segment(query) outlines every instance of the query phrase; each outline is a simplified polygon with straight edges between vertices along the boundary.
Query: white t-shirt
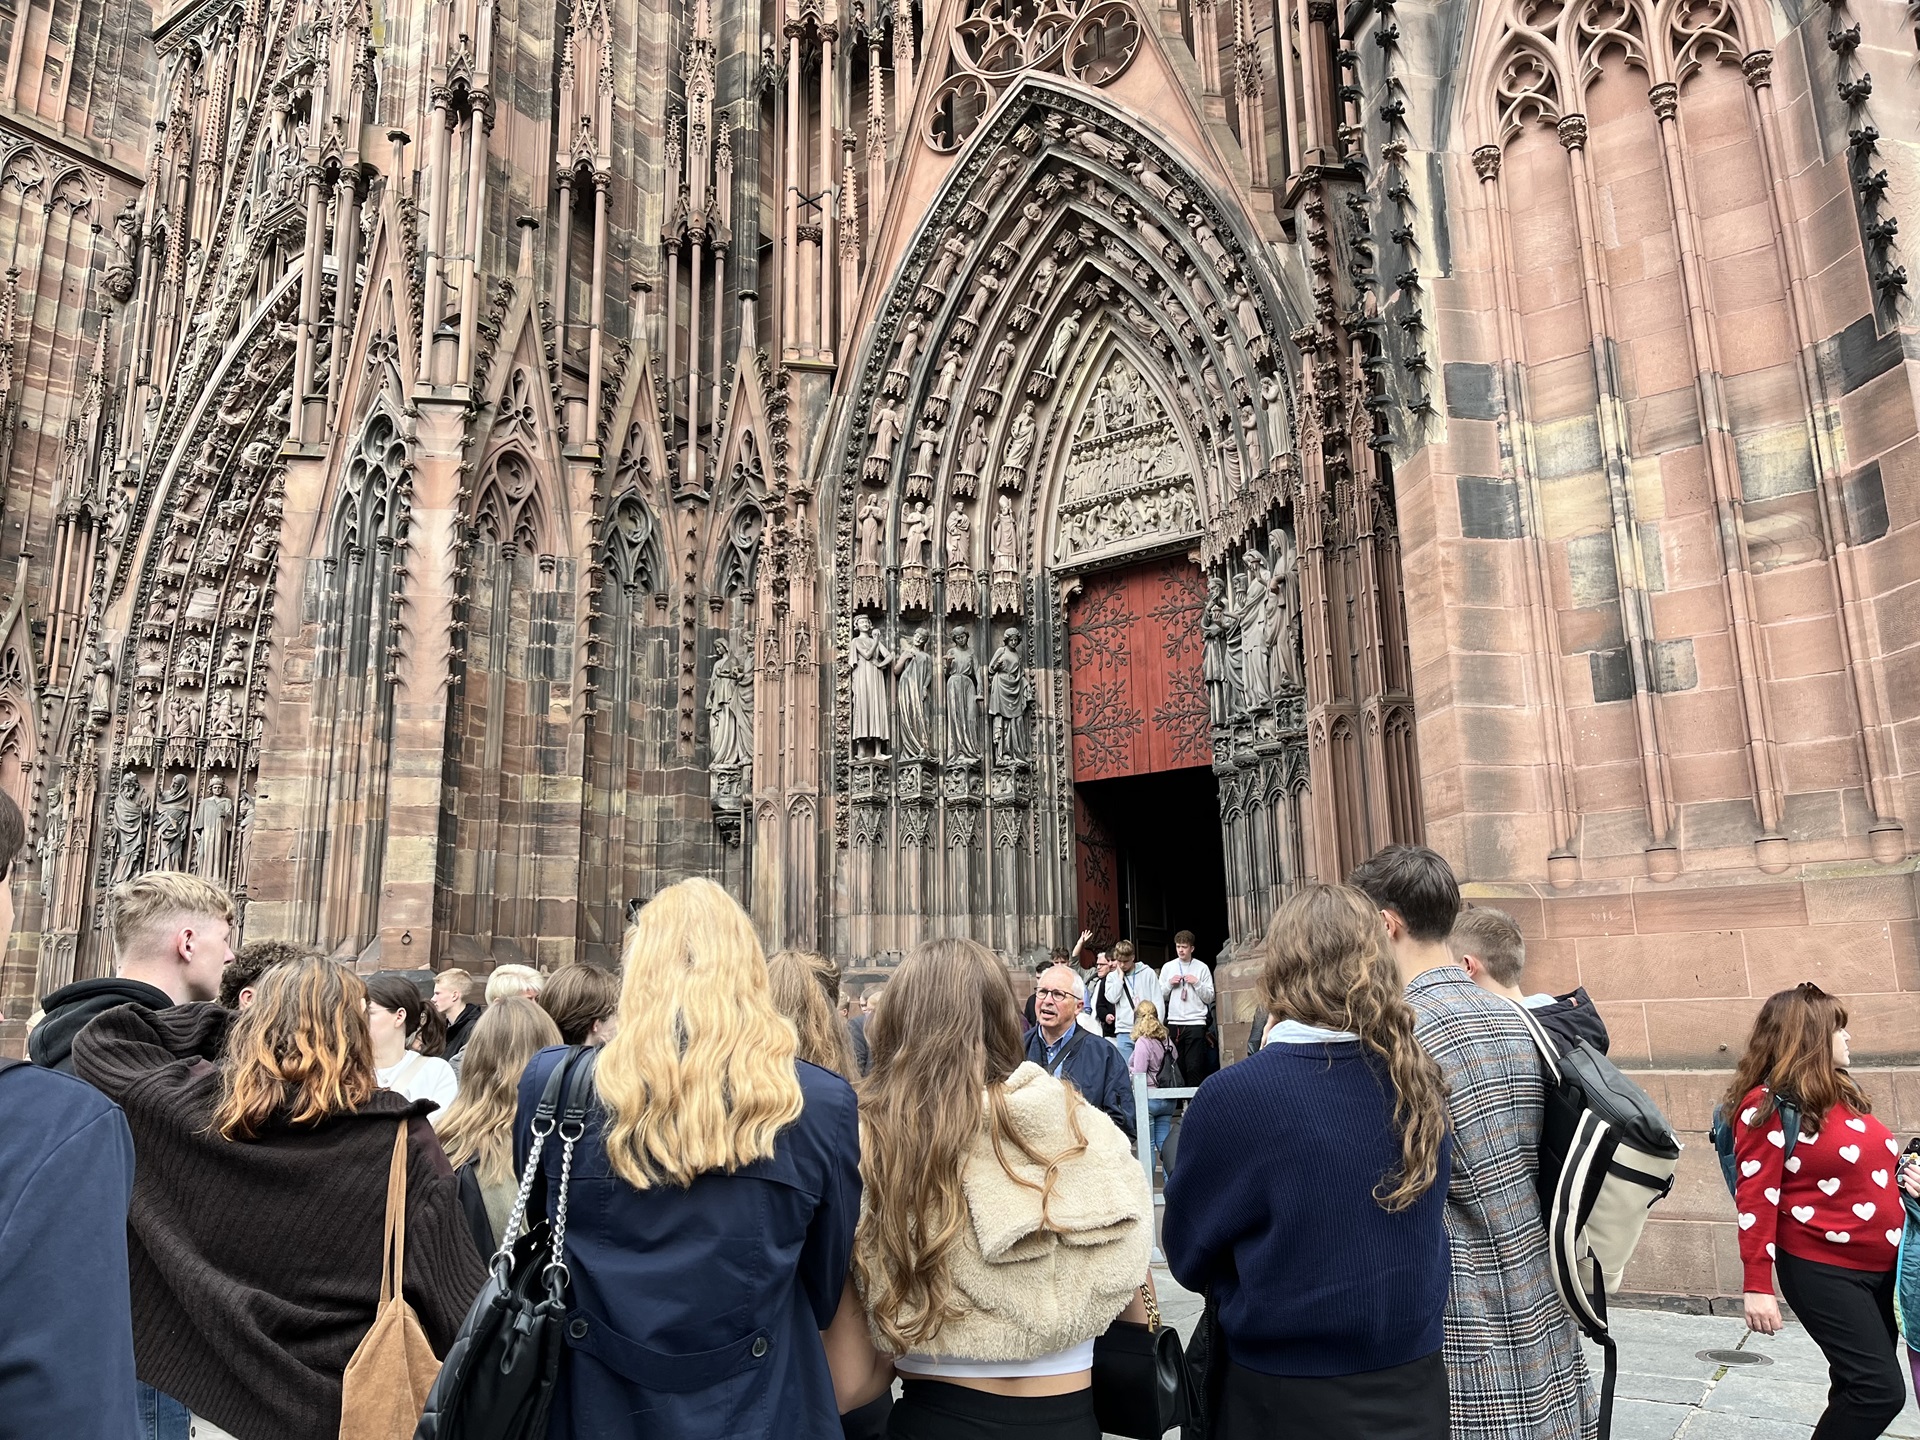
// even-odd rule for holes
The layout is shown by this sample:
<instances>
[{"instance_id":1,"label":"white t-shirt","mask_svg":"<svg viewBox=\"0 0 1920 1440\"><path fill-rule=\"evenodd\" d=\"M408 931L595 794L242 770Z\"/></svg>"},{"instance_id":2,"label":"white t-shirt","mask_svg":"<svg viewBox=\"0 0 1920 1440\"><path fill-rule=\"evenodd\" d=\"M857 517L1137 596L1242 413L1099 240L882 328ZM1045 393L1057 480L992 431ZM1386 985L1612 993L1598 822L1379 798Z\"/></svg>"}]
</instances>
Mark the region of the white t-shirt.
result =
<instances>
[{"instance_id":1,"label":"white t-shirt","mask_svg":"<svg viewBox=\"0 0 1920 1440\"><path fill-rule=\"evenodd\" d=\"M435 1102L438 1107L428 1118L437 1128L458 1092L458 1077L446 1060L409 1053L393 1067L376 1070L376 1080L380 1087L400 1094L410 1100L426 1099Z\"/></svg>"},{"instance_id":2,"label":"white t-shirt","mask_svg":"<svg viewBox=\"0 0 1920 1440\"><path fill-rule=\"evenodd\" d=\"M1176 958L1164 965L1160 973L1160 987L1165 999L1166 1010L1162 1017L1164 1023L1187 1025L1205 1023L1208 1008L1215 998L1214 982L1208 965L1196 958L1183 961ZM1186 984L1180 983L1181 977L1185 978Z\"/></svg>"},{"instance_id":3,"label":"white t-shirt","mask_svg":"<svg viewBox=\"0 0 1920 1440\"><path fill-rule=\"evenodd\" d=\"M928 1378L1007 1378L1069 1374L1093 1368L1094 1341L1089 1339L1064 1350L1022 1361L974 1361L949 1356L912 1352L896 1357L894 1364L899 1374Z\"/></svg>"}]
</instances>

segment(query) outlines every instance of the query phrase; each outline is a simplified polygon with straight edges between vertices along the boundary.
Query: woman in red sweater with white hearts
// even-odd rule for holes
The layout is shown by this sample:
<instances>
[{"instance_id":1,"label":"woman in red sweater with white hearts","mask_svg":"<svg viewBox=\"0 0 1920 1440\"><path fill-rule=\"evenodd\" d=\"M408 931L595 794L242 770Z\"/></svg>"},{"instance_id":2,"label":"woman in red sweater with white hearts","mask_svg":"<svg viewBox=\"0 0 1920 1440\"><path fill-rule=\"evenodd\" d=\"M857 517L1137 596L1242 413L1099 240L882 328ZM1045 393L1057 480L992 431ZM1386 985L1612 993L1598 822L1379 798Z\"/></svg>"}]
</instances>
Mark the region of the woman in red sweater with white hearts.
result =
<instances>
[{"instance_id":1,"label":"woman in red sweater with white hearts","mask_svg":"<svg viewBox=\"0 0 1920 1440\"><path fill-rule=\"evenodd\" d=\"M1894 1270L1903 1221L1899 1143L1871 1113L1871 1103L1845 1069L1850 1060L1845 1011L1835 999L1810 982L1771 996L1762 1007L1726 1100L1735 1119L1736 1191L1747 1322L1751 1330L1772 1335L1783 1325L1772 1279L1829 1361L1831 1383L1828 1405L1813 1440L1869 1440L1880 1435L1903 1408L1907 1391L1895 1357ZM1776 1105L1777 1095L1800 1107L1799 1131L1791 1157Z\"/></svg>"}]
</instances>

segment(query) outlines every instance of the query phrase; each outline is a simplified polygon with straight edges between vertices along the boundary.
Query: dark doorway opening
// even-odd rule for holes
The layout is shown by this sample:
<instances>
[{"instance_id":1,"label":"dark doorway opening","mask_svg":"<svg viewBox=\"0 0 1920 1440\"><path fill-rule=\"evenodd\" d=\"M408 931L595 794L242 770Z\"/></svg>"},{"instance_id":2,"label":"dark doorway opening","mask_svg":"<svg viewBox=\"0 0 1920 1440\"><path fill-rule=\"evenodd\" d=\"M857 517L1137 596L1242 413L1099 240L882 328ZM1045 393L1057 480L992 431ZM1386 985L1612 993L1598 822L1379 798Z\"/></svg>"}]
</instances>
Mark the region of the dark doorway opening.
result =
<instances>
[{"instance_id":1,"label":"dark doorway opening","mask_svg":"<svg viewBox=\"0 0 1920 1440\"><path fill-rule=\"evenodd\" d=\"M1228 938L1228 913L1217 782L1210 768L1197 767L1076 783L1076 793L1094 827L1112 847L1112 873L1117 899L1116 933L1095 935L1095 943L1109 944L1121 938L1132 938L1141 961L1157 969L1173 956L1172 936L1182 928L1196 933L1196 956L1211 964Z\"/></svg>"}]
</instances>

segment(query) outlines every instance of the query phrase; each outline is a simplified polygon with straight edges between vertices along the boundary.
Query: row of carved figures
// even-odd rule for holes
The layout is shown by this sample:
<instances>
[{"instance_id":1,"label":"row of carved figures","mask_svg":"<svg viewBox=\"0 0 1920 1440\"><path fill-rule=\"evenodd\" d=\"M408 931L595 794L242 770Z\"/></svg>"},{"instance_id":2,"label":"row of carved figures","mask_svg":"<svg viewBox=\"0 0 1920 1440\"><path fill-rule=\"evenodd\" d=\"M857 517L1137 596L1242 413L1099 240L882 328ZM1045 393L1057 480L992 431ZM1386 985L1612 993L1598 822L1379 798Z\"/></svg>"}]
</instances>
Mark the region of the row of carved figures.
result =
<instances>
[{"instance_id":1,"label":"row of carved figures","mask_svg":"<svg viewBox=\"0 0 1920 1440\"><path fill-rule=\"evenodd\" d=\"M251 819L251 796L243 795L238 807L218 775L209 778L204 795L196 802L192 797L190 776L177 772L160 790L156 800L150 801L136 773L123 771L109 811L114 849L109 881L118 885L148 868L186 870L223 884L228 883L237 831ZM150 838L152 859L148 861Z\"/></svg>"},{"instance_id":2,"label":"row of carved figures","mask_svg":"<svg viewBox=\"0 0 1920 1440\"><path fill-rule=\"evenodd\" d=\"M1230 571L1208 577L1208 596L1203 616L1203 676L1208 690L1211 719L1215 725L1229 725L1238 716L1266 707L1282 696L1304 688L1299 641L1300 612L1295 551L1291 539L1281 530L1272 539L1270 557L1250 542L1243 561L1243 581L1236 596Z\"/></svg>"},{"instance_id":3,"label":"row of carved figures","mask_svg":"<svg viewBox=\"0 0 1920 1440\"><path fill-rule=\"evenodd\" d=\"M899 760L936 760L938 720L933 692L936 668L944 674L946 760L972 766L981 758L980 712L984 709L990 762L998 769L1026 765L1030 751L1030 715L1036 698L1023 653L1023 634L1016 626L1005 629L998 648L982 667L967 627L954 627L943 662L935 662L928 626L902 630L892 648L880 637L870 616L857 615L849 648L854 759L887 759L891 748ZM897 679L890 696L889 677Z\"/></svg>"}]
</instances>

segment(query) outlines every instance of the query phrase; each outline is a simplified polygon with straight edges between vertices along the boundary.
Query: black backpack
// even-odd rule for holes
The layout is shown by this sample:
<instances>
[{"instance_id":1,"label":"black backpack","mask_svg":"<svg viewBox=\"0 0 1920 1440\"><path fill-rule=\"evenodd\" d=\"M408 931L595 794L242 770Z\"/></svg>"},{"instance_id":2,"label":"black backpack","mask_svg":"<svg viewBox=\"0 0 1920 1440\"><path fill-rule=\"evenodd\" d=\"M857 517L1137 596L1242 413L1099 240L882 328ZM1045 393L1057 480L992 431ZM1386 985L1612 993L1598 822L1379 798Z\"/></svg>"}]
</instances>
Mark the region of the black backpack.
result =
<instances>
[{"instance_id":1,"label":"black backpack","mask_svg":"<svg viewBox=\"0 0 1920 1440\"><path fill-rule=\"evenodd\" d=\"M1641 1236L1650 1208L1670 1192L1680 1148L1666 1119L1644 1091L1583 1039L1567 1047L1556 1045L1524 1005L1516 1005L1542 1057L1545 1104L1538 1158L1538 1186L1554 1284L1578 1327L1604 1351L1598 1434L1609 1436L1618 1358L1607 1320L1607 1292L1618 1289L1622 1272Z\"/></svg>"},{"instance_id":2,"label":"black backpack","mask_svg":"<svg viewBox=\"0 0 1920 1440\"><path fill-rule=\"evenodd\" d=\"M1737 1195L1737 1164L1735 1152L1735 1138L1731 1120L1724 1105L1716 1105L1713 1113L1710 1136L1730 1195ZM1792 1157L1800 1136L1800 1110L1793 1101L1784 1097L1776 1097L1775 1106L1783 1127L1783 1162Z\"/></svg>"},{"instance_id":3,"label":"black backpack","mask_svg":"<svg viewBox=\"0 0 1920 1440\"><path fill-rule=\"evenodd\" d=\"M1163 1043L1163 1056L1151 1079L1152 1088L1158 1090L1184 1087L1186 1082L1181 1068L1176 1044L1169 1032Z\"/></svg>"}]
</instances>

